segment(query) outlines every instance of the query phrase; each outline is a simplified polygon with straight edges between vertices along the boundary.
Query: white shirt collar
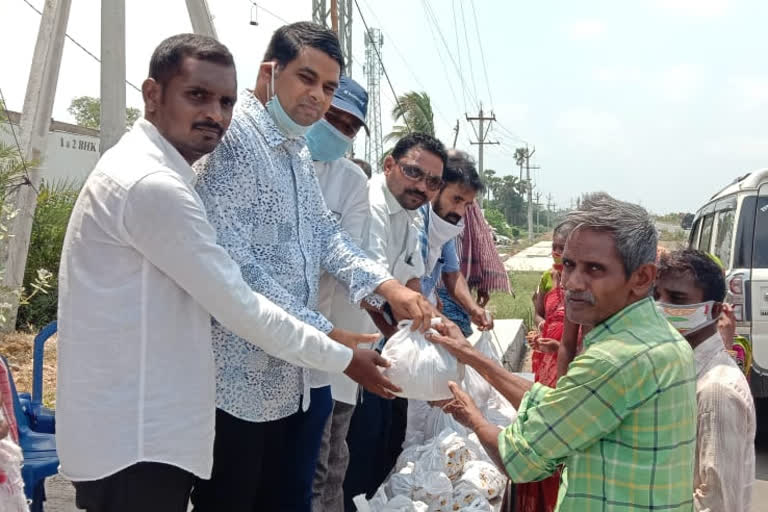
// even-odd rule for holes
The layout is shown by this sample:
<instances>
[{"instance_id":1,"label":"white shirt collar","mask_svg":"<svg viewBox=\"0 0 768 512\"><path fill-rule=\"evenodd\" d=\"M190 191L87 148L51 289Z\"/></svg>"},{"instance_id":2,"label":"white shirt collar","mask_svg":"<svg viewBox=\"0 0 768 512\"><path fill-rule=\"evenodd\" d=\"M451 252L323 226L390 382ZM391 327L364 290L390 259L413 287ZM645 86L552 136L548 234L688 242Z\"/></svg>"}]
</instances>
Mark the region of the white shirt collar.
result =
<instances>
[{"instance_id":1,"label":"white shirt collar","mask_svg":"<svg viewBox=\"0 0 768 512\"><path fill-rule=\"evenodd\" d=\"M173 145L162 135L154 124L144 118L139 118L134 124L130 132L133 136L142 137L149 143L148 154L162 164L178 172L185 182L194 187L196 179L196 174L190 165ZM152 151L153 147L156 151Z\"/></svg>"}]
</instances>

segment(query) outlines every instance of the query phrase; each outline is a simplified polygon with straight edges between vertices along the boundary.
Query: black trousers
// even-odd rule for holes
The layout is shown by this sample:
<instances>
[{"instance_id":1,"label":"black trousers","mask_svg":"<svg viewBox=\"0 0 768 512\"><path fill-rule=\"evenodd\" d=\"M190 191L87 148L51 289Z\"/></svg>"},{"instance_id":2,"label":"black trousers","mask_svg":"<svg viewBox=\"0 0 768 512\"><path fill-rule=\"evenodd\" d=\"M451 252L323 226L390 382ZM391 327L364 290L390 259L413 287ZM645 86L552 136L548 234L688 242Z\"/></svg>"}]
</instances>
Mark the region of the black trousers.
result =
<instances>
[{"instance_id":1,"label":"black trousers","mask_svg":"<svg viewBox=\"0 0 768 512\"><path fill-rule=\"evenodd\" d=\"M76 493L76 506L89 512L187 512L190 493L196 478L190 473L178 467L166 464L150 462L139 462L101 480L74 482Z\"/></svg>"},{"instance_id":2,"label":"black trousers","mask_svg":"<svg viewBox=\"0 0 768 512\"><path fill-rule=\"evenodd\" d=\"M357 509L352 502L353 497L363 493L370 499L392 470L402 450L407 423L407 400L399 398L390 401L364 390L362 402L355 407L347 437L349 452L349 464L343 485L344 493L344 507L347 512L353 512Z\"/></svg>"},{"instance_id":3,"label":"black trousers","mask_svg":"<svg viewBox=\"0 0 768 512\"><path fill-rule=\"evenodd\" d=\"M191 498L194 512L266 512L287 510L285 501L299 497L286 495L289 480L298 478L296 469L288 467L292 458L285 444L295 429L295 424L301 417L297 414L279 420L259 423L242 420L217 408L216 413L216 432L214 446L214 460L211 480L197 480Z\"/></svg>"}]
</instances>

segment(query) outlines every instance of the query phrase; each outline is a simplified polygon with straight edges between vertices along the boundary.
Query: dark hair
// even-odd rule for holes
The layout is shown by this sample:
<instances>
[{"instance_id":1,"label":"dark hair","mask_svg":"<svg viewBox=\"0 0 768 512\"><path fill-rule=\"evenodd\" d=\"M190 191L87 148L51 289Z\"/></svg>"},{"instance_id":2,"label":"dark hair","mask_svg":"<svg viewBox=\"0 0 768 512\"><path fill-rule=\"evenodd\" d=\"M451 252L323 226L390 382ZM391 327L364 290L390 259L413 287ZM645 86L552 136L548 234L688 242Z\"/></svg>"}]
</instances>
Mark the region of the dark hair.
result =
<instances>
[{"instance_id":1,"label":"dark hair","mask_svg":"<svg viewBox=\"0 0 768 512\"><path fill-rule=\"evenodd\" d=\"M721 302L725 299L726 291L725 278L723 270L706 252L693 249L686 249L661 254L660 258L657 279L661 279L666 274L672 272L690 272L694 277L695 285L704 292L703 300Z\"/></svg>"},{"instance_id":2,"label":"dark hair","mask_svg":"<svg viewBox=\"0 0 768 512\"><path fill-rule=\"evenodd\" d=\"M447 155L446 150L442 142L436 138L428 134L420 132L412 132L398 140L390 155L398 162L409 150L415 147L419 147L434 154L439 157L443 164L445 174L445 167L447 163Z\"/></svg>"},{"instance_id":3,"label":"dark hair","mask_svg":"<svg viewBox=\"0 0 768 512\"><path fill-rule=\"evenodd\" d=\"M263 62L276 60L280 67L284 67L298 56L302 48L309 47L322 51L336 61L342 71L345 65L341 47L337 36L333 31L315 23L307 22L299 22L282 26L274 32L264 55Z\"/></svg>"},{"instance_id":4,"label":"dark hair","mask_svg":"<svg viewBox=\"0 0 768 512\"><path fill-rule=\"evenodd\" d=\"M351 161L361 168L368 178L370 179L372 175L372 169L370 164L364 160L356 158L352 158Z\"/></svg>"},{"instance_id":5,"label":"dark hair","mask_svg":"<svg viewBox=\"0 0 768 512\"><path fill-rule=\"evenodd\" d=\"M169 80L179 72L183 61L187 57L193 57L197 59L213 62L226 66L234 67L234 59L227 47L211 37L197 34L185 33L169 37L160 43L154 51L150 60L149 77L163 85L167 84Z\"/></svg>"},{"instance_id":6,"label":"dark hair","mask_svg":"<svg viewBox=\"0 0 768 512\"><path fill-rule=\"evenodd\" d=\"M567 238L573 228L573 224L568 221L562 221L554 228L553 233L553 237L561 236Z\"/></svg>"},{"instance_id":7,"label":"dark hair","mask_svg":"<svg viewBox=\"0 0 768 512\"><path fill-rule=\"evenodd\" d=\"M445 185L452 184L460 184L482 194L485 189L485 186L476 170L473 159L465 152L457 150L449 150L447 153L447 161L444 168L443 179Z\"/></svg>"}]
</instances>

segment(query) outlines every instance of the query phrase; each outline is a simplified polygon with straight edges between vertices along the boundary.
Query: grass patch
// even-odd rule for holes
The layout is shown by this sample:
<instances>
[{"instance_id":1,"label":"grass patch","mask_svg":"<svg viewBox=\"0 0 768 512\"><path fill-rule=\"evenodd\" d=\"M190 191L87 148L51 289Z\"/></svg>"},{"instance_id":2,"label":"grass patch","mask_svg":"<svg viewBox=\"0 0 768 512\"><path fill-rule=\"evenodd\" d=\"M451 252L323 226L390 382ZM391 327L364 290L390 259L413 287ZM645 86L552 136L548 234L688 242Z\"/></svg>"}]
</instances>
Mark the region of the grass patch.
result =
<instances>
[{"instance_id":1,"label":"grass patch","mask_svg":"<svg viewBox=\"0 0 768 512\"><path fill-rule=\"evenodd\" d=\"M496 318L501 319L518 318L523 320L526 326L526 330L529 330L533 324L533 309L532 296L536 289L541 278L542 272L514 272L509 274L510 284L515 293L514 297L510 294L501 293L497 292L492 294L489 304L489 308Z\"/></svg>"}]
</instances>

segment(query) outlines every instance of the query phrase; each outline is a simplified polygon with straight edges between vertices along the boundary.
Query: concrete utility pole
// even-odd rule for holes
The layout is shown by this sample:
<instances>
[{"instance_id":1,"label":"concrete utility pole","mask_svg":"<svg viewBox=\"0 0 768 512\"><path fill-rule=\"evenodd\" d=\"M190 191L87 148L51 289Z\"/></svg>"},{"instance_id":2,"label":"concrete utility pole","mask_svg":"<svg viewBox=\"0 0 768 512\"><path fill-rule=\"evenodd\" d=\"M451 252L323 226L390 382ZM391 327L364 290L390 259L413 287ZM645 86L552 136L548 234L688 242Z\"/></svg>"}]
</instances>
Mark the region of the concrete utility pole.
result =
<instances>
[{"instance_id":1,"label":"concrete utility pole","mask_svg":"<svg viewBox=\"0 0 768 512\"><path fill-rule=\"evenodd\" d=\"M186 0L187 8L194 33L208 36L213 38L218 39L212 17L206 0Z\"/></svg>"},{"instance_id":2,"label":"concrete utility pole","mask_svg":"<svg viewBox=\"0 0 768 512\"><path fill-rule=\"evenodd\" d=\"M485 116L481 105L478 116L474 117L466 116L467 121L478 121L478 129L476 133L477 137L477 141L469 141L473 145L478 145L478 170L481 177L484 176L484 163L483 159L484 153L483 149L485 145L498 145L499 141L488 141L486 140L491 123L496 120L495 115L492 111L490 117ZM479 199L480 207L483 208L483 204L482 198ZM488 120L488 125L484 127L484 122Z\"/></svg>"},{"instance_id":3,"label":"concrete utility pole","mask_svg":"<svg viewBox=\"0 0 768 512\"><path fill-rule=\"evenodd\" d=\"M535 200L536 198L535 204L537 208L536 211L536 226L540 226L540 208L541 204L540 202L541 192L537 191L535 195Z\"/></svg>"},{"instance_id":4,"label":"concrete utility pole","mask_svg":"<svg viewBox=\"0 0 768 512\"><path fill-rule=\"evenodd\" d=\"M532 151L529 151L526 144L525 153L525 159L526 175L528 198L528 210L527 214L528 226L528 237L529 241L533 241L533 221L532 198L533 185L531 180L530 171L532 169L539 169L539 166L530 166L530 159L536 152L535 146Z\"/></svg>"},{"instance_id":5,"label":"concrete utility pole","mask_svg":"<svg viewBox=\"0 0 768 512\"><path fill-rule=\"evenodd\" d=\"M553 228L552 217L553 196L550 192L547 196L547 205L548 219L547 223L548 227Z\"/></svg>"},{"instance_id":6,"label":"concrete utility pole","mask_svg":"<svg viewBox=\"0 0 768 512\"><path fill-rule=\"evenodd\" d=\"M46 0L43 10L20 121L20 143L22 155L27 162L44 160L47 147L47 141L70 8L72 0ZM20 187L10 198L11 208L18 213L10 222L8 235L3 253L3 288L11 293L4 293L3 301L12 305L6 316L6 323L1 327L4 332L12 331L15 327L19 298L12 292L22 287L37 197L37 190L41 182L41 172L39 168L27 168L29 184Z\"/></svg>"},{"instance_id":7,"label":"concrete utility pole","mask_svg":"<svg viewBox=\"0 0 768 512\"><path fill-rule=\"evenodd\" d=\"M44 162L53 107L71 4L71 0L45 0L20 121L20 149L26 162ZM125 132L125 0L102 0L101 27L102 40L101 101L101 152L103 152ZM9 223L9 233L0 255L5 272L1 283L6 291L3 301L12 305L6 315L6 322L0 329L7 332L14 329L18 310L18 297L14 292L20 289L23 283L33 221L37 203L37 191L41 181L40 168L27 168L29 184L22 186L9 198L10 208L18 213ZM215 31L205 0L187 0L188 10L195 32L215 37Z\"/></svg>"},{"instance_id":8,"label":"concrete utility pole","mask_svg":"<svg viewBox=\"0 0 768 512\"><path fill-rule=\"evenodd\" d=\"M453 144L452 148L454 148L455 149L459 132L459 121L457 118L456 124L453 130L455 132Z\"/></svg>"},{"instance_id":9,"label":"concrete utility pole","mask_svg":"<svg viewBox=\"0 0 768 512\"><path fill-rule=\"evenodd\" d=\"M100 129L100 149L101 155L117 143L126 130L126 44L125 21L125 0L101 0L101 58L100 81L101 98Z\"/></svg>"}]
</instances>

